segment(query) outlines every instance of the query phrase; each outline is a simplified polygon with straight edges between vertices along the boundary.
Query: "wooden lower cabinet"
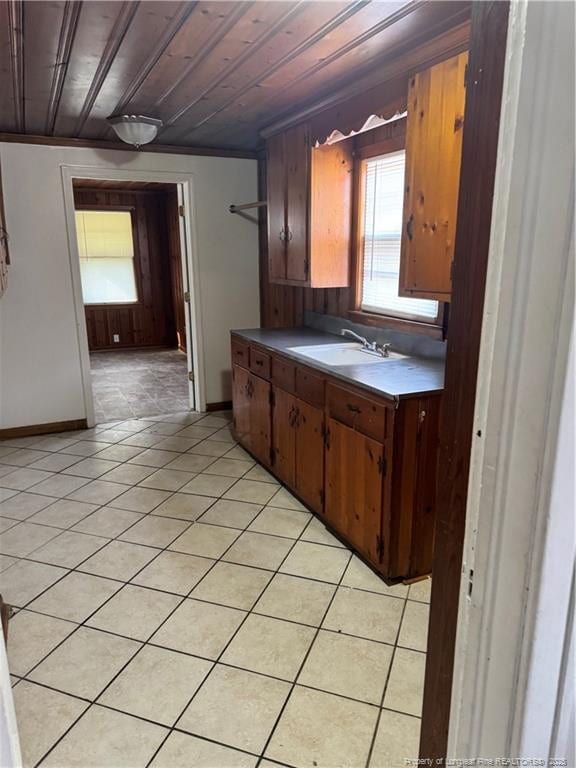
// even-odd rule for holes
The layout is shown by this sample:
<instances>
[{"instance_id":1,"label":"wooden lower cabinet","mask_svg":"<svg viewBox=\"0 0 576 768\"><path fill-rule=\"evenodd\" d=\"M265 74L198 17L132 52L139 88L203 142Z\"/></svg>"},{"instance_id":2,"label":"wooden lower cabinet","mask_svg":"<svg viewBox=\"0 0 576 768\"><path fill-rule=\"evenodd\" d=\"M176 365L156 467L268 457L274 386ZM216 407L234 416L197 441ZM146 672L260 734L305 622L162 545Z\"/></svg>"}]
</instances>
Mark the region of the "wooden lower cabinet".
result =
<instances>
[{"instance_id":1,"label":"wooden lower cabinet","mask_svg":"<svg viewBox=\"0 0 576 768\"><path fill-rule=\"evenodd\" d=\"M243 445L264 465L270 465L271 440L270 383L239 366L233 365L233 374L234 428L239 442Z\"/></svg>"},{"instance_id":2,"label":"wooden lower cabinet","mask_svg":"<svg viewBox=\"0 0 576 768\"><path fill-rule=\"evenodd\" d=\"M431 572L435 509L435 481L440 397L436 395L407 398L397 402L332 378L321 372L267 352L270 364L259 366L262 376L249 369L251 360L265 359L257 346L250 345L233 365L234 428L237 440L313 511L322 517L326 524L375 569L388 579L411 579Z\"/></svg>"},{"instance_id":3,"label":"wooden lower cabinet","mask_svg":"<svg viewBox=\"0 0 576 768\"><path fill-rule=\"evenodd\" d=\"M296 491L302 500L316 512L322 513L324 496L324 415L323 410L309 404L278 387L274 387L272 401L272 430L273 436L272 467L279 478Z\"/></svg>"},{"instance_id":4,"label":"wooden lower cabinet","mask_svg":"<svg viewBox=\"0 0 576 768\"><path fill-rule=\"evenodd\" d=\"M383 515L385 450L384 445L330 418L327 425L326 454L326 490L325 517L332 527L373 564L379 567L382 563L383 549L382 524Z\"/></svg>"}]
</instances>

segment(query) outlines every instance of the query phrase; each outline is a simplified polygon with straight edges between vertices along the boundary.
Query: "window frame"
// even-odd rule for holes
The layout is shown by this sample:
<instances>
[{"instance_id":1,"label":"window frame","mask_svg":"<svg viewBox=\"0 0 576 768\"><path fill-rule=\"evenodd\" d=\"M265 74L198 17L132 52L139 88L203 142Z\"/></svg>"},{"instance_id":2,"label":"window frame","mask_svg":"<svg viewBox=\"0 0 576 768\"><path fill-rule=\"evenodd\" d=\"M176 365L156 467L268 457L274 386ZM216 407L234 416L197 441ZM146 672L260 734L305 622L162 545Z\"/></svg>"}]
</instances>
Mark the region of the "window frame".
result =
<instances>
[{"instance_id":1,"label":"window frame","mask_svg":"<svg viewBox=\"0 0 576 768\"><path fill-rule=\"evenodd\" d=\"M364 143L356 148L354 154L353 230L352 279L352 307L348 314L351 320L362 324L420 333L436 338L444 338L444 327L447 315L445 302L438 302L438 311L435 318L426 319L420 316L404 314L402 316L388 313L370 312L362 309L364 254L363 242L364 236L364 211L365 203L363 194L367 164L366 160L406 149L405 128L405 120L402 120L403 125L394 135L372 143Z\"/></svg>"},{"instance_id":2,"label":"window frame","mask_svg":"<svg viewBox=\"0 0 576 768\"><path fill-rule=\"evenodd\" d=\"M132 308L142 304L142 278L140 264L140 252L138 238L138 230L136 218L136 207L132 205L123 206L121 205L101 205L75 204L74 209L76 211L115 212L129 212L131 220L132 239L133 245L133 263L135 283L137 298L135 301L127 302L93 302L87 303L83 301L85 307L94 308Z\"/></svg>"}]
</instances>

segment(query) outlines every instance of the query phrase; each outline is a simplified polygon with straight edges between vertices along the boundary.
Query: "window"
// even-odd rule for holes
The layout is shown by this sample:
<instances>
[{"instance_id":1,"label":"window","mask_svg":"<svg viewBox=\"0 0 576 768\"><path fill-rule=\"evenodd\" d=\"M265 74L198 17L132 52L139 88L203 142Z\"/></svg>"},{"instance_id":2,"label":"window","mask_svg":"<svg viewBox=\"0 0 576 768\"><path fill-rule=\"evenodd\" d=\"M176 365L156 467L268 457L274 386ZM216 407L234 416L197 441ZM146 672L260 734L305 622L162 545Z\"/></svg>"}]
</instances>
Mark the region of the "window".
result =
<instances>
[{"instance_id":1,"label":"window","mask_svg":"<svg viewBox=\"0 0 576 768\"><path fill-rule=\"evenodd\" d=\"M403 195L405 164L405 150L362 160L361 211L361 230L363 234L361 245L362 268L361 309L366 312L386 315L435 323L438 315L438 301L399 297L399 286L400 255L403 211Z\"/></svg>"},{"instance_id":2,"label":"window","mask_svg":"<svg viewBox=\"0 0 576 768\"><path fill-rule=\"evenodd\" d=\"M132 217L130 211L104 211L86 210L76 212L76 221L83 295L85 304L115 304L134 303L138 301L134 263L134 247L132 229Z\"/></svg>"}]
</instances>

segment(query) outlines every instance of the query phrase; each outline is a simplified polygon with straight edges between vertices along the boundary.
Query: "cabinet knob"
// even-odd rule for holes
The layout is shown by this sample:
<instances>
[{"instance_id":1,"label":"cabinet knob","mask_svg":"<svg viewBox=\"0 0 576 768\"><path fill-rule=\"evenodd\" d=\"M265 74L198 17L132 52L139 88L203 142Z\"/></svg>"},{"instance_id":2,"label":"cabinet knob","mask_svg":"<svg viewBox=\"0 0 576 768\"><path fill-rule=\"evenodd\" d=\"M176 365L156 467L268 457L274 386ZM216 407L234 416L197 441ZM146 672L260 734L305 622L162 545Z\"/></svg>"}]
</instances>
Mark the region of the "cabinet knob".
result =
<instances>
[{"instance_id":1,"label":"cabinet knob","mask_svg":"<svg viewBox=\"0 0 576 768\"><path fill-rule=\"evenodd\" d=\"M280 241L285 242L286 238L286 234L284 228L282 228L279 234L279 237Z\"/></svg>"}]
</instances>

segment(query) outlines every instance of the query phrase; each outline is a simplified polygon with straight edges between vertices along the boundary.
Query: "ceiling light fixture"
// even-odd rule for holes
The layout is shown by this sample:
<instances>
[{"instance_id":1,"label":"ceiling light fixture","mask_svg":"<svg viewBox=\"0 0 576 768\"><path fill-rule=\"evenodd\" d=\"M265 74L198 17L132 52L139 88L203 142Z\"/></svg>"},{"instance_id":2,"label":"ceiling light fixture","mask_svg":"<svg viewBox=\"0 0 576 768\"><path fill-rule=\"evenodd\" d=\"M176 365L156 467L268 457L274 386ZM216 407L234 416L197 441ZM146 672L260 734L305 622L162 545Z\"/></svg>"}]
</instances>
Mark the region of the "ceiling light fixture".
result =
<instances>
[{"instance_id":1,"label":"ceiling light fixture","mask_svg":"<svg viewBox=\"0 0 576 768\"><path fill-rule=\"evenodd\" d=\"M120 140L126 143L134 145L137 148L154 140L158 132L159 128L163 125L162 120L140 115L119 115L107 118L108 122L113 128Z\"/></svg>"}]
</instances>

